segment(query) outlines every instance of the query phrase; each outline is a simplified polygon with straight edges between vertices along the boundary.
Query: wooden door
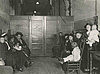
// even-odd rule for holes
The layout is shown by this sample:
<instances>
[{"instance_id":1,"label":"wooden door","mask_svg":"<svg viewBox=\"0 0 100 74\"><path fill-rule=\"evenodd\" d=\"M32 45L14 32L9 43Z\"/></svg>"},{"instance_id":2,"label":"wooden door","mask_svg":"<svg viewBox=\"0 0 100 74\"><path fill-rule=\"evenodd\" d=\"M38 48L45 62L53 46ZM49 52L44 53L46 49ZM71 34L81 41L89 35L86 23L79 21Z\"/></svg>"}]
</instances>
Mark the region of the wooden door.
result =
<instances>
[{"instance_id":1,"label":"wooden door","mask_svg":"<svg viewBox=\"0 0 100 74\"><path fill-rule=\"evenodd\" d=\"M30 33L31 37L30 39L32 40L30 40L31 44L31 51L32 55L37 56L44 56L44 41L43 30L44 24L43 17L36 16L38 17L31 17L31 25L30 23L31 27L30 25L31 30L30 28L31 32L30 30L31 35Z\"/></svg>"}]
</instances>

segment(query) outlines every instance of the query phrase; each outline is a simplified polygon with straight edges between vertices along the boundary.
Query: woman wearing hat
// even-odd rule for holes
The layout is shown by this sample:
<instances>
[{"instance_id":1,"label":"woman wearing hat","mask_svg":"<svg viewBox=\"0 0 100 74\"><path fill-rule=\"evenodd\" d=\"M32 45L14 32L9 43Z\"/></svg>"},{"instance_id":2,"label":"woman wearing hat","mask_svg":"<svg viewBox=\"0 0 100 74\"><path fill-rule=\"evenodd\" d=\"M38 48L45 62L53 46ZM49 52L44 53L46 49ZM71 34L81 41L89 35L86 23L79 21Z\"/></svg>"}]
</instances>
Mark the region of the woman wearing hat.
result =
<instances>
[{"instance_id":1,"label":"woman wearing hat","mask_svg":"<svg viewBox=\"0 0 100 74\"><path fill-rule=\"evenodd\" d=\"M19 52L18 53L19 55L18 54L19 58L20 59L17 63L17 67L20 68L20 65L19 64L21 60L24 62L22 64L26 67L30 66L32 63L30 60L31 60L30 57L30 50L24 40L22 39L23 35L21 32L17 32L15 35L15 37L14 42L17 43L18 43L18 45L22 47L22 50ZM20 56L19 56L20 54L22 56L23 60L22 60Z\"/></svg>"},{"instance_id":2,"label":"woman wearing hat","mask_svg":"<svg viewBox=\"0 0 100 74\"><path fill-rule=\"evenodd\" d=\"M17 43L18 42L20 46L21 46L25 49L24 50L29 57L31 52L30 51L30 50L24 40L22 39L23 35L21 32L17 32L15 35L15 43Z\"/></svg>"},{"instance_id":3,"label":"woman wearing hat","mask_svg":"<svg viewBox=\"0 0 100 74\"><path fill-rule=\"evenodd\" d=\"M82 59L81 68L81 69L86 72L90 71L89 70L89 53L88 55L89 51L89 45L85 43ZM85 30L84 37L85 41L86 43L86 41L88 38L91 31L91 24L87 23L84 27L86 31Z\"/></svg>"}]
</instances>

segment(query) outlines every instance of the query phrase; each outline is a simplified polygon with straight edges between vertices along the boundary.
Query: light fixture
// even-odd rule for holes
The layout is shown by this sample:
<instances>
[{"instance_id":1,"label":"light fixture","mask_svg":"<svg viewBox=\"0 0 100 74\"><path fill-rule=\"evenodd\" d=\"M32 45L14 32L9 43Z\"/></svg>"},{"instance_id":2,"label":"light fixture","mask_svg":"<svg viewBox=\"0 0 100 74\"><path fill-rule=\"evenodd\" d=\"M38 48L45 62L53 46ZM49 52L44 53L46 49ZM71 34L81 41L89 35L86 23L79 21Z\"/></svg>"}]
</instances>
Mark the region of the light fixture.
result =
<instances>
[{"instance_id":1,"label":"light fixture","mask_svg":"<svg viewBox=\"0 0 100 74\"><path fill-rule=\"evenodd\" d=\"M37 13L36 9L34 12L35 13Z\"/></svg>"},{"instance_id":2,"label":"light fixture","mask_svg":"<svg viewBox=\"0 0 100 74\"><path fill-rule=\"evenodd\" d=\"M35 3L38 5L41 3L38 1Z\"/></svg>"}]
</instances>

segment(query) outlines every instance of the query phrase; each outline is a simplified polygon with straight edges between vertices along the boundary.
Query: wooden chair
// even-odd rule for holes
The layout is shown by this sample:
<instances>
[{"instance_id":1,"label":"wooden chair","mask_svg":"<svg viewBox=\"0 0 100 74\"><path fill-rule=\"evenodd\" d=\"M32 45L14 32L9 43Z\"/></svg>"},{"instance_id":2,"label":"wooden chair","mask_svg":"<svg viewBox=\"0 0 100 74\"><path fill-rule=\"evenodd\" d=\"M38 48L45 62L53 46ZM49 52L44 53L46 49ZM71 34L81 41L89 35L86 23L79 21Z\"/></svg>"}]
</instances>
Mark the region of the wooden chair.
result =
<instances>
[{"instance_id":1,"label":"wooden chair","mask_svg":"<svg viewBox=\"0 0 100 74\"><path fill-rule=\"evenodd\" d=\"M67 70L66 69L65 74L67 74L71 72L75 72L76 70L77 74L80 74L80 71L82 58L84 48L85 42L82 44L81 52L81 56L80 60L76 62L72 61L69 61L65 63Z\"/></svg>"}]
</instances>

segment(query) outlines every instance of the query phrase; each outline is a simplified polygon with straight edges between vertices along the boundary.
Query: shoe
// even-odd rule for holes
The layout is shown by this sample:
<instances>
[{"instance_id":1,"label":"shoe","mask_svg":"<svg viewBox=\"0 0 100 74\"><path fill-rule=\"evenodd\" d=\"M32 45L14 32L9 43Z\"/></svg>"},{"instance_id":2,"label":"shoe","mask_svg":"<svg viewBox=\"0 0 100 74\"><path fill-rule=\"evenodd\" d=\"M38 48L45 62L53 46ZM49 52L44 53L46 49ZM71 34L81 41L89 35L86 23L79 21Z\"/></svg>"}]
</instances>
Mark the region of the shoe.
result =
<instances>
[{"instance_id":1,"label":"shoe","mask_svg":"<svg viewBox=\"0 0 100 74\"><path fill-rule=\"evenodd\" d=\"M84 69L84 71L88 72L90 70L88 69Z\"/></svg>"},{"instance_id":2,"label":"shoe","mask_svg":"<svg viewBox=\"0 0 100 74\"><path fill-rule=\"evenodd\" d=\"M17 71L21 71L22 73L23 69L21 68Z\"/></svg>"},{"instance_id":3,"label":"shoe","mask_svg":"<svg viewBox=\"0 0 100 74\"><path fill-rule=\"evenodd\" d=\"M29 62L29 63L28 67L32 66L33 62Z\"/></svg>"}]
</instances>

